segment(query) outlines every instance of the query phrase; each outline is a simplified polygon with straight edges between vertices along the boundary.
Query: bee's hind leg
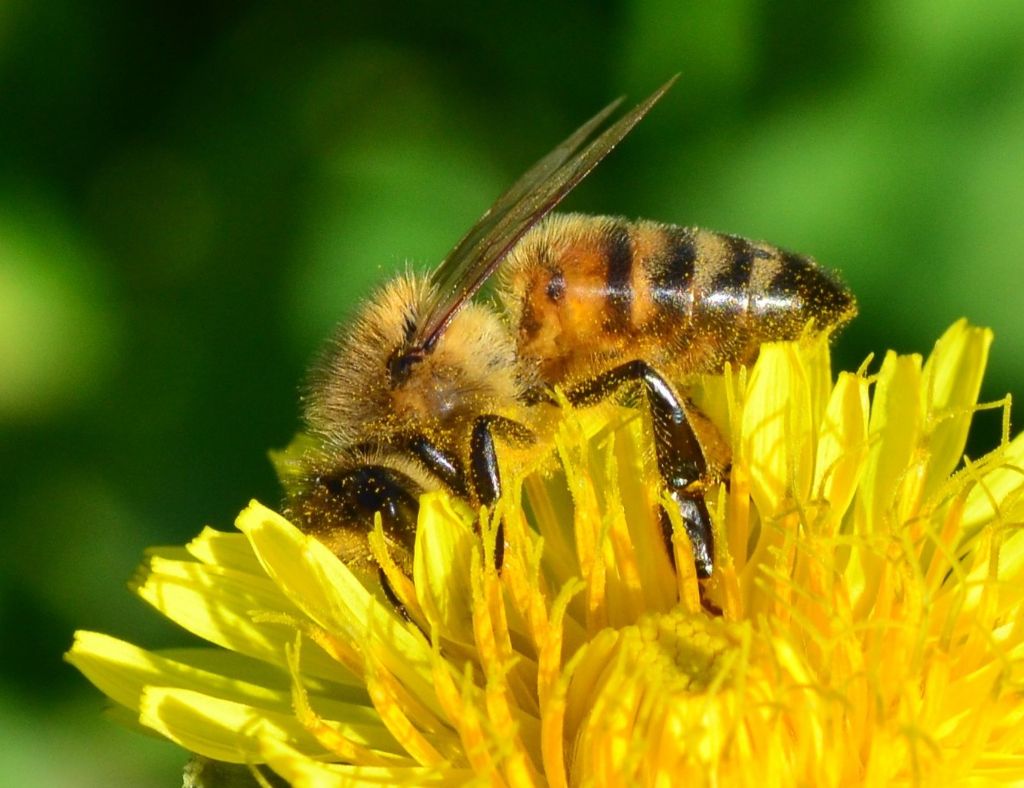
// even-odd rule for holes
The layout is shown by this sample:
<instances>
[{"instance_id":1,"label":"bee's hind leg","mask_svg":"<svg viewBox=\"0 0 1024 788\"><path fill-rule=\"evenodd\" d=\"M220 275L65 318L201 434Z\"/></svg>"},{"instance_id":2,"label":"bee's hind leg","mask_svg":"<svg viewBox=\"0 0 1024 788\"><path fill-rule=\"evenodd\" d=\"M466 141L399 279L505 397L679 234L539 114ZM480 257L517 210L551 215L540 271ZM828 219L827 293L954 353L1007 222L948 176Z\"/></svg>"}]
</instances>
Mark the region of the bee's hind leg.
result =
<instances>
[{"instance_id":1,"label":"bee's hind leg","mask_svg":"<svg viewBox=\"0 0 1024 788\"><path fill-rule=\"evenodd\" d=\"M635 360L614 368L566 391L569 402L575 405L595 404L621 388L630 384L641 383L651 413L657 464L670 496L678 508L692 546L697 576L703 578L710 577L713 569L713 539L710 516L704 498L702 481L706 478L708 467L704 451L687 417L683 402L670 385L655 369L643 360ZM666 514L662 511L662 526L668 541L671 537L671 526ZM670 540L668 555L672 555Z\"/></svg>"}]
</instances>

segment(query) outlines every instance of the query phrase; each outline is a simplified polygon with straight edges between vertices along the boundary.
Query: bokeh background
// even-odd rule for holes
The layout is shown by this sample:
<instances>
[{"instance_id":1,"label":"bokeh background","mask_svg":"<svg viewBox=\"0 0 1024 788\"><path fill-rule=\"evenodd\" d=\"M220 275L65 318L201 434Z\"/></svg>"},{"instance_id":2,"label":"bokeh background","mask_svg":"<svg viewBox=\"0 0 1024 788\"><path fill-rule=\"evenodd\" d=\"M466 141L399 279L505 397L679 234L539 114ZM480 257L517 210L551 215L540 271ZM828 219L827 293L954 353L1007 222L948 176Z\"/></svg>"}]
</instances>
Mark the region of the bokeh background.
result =
<instances>
[{"instance_id":1,"label":"bokeh background","mask_svg":"<svg viewBox=\"0 0 1024 788\"><path fill-rule=\"evenodd\" d=\"M941 331L960 315L997 330L984 398L1024 392L1021 253L1024 248L1024 7L1018 0L920 0L820 3L809 0L555 4L522 2L422 4L133 3L122 0L4 0L0 5L0 727L0 780L13 786L177 785L184 755L172 746L126 732L101 718L102 697L60 659L76 627L95 628L156 647L187 642L123 587L147 544L183 542L207 522L226 529L251 496L273 503L279 495L265 450L286 443L297 426L296 388L318 343L359 297L408 260L430 266L525 167L616 94L638 99L677 71L683 76L670 95L569 201L569 208L702 225L766 240L811 254L842 271L860 299L862 314L837 343L837 361L855 369L872 350L927 351ZM999 417L980 416L974 454L999 440Z\"/></svg>"}]
</instances>

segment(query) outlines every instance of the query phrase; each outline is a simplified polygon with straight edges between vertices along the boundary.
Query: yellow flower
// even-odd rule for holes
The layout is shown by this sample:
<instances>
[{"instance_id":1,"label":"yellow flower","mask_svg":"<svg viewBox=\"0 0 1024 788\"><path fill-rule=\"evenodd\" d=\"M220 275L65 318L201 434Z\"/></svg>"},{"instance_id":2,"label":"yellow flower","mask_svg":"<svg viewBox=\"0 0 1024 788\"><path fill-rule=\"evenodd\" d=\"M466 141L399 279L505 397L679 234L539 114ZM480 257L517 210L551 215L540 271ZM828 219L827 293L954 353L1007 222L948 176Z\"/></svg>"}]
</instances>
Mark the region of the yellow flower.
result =
<instances>
[{"instance_id":1,"label":"yellow flower","mask_svg":"<svg viewBox=\"0 0 1024 788\"><path fill-rule=\"evenodd\" d=\"M153 549L134 587L166 616L213 644L213 648L151 653L101 634L80 631L67 659L144 725L210 760L265 765L296 785L480 784L535 785L820 785L1024 781L1024 536L1024 438L1008 439L980 461L961 458L991 339L990 333L960 322L944 335L928 360L889 353L876 375L843 372L833 383L825 340L766 345L753 368L699 380L691 393L732 446L730 481L707 492L715 527L716 567L702 588L696 577L685 532L677 521L669 556L657 514L661 499L647 422L641 411L610 405L564 413L549 457L505 457L511 490L490 519L439 493L422 498L412 579L390 562L380 530L372 540L401 608L279 515L255 501L237 518L238 534L206 530L183 549ZM507 545L500 575L492 561L497 518L502 518Z\"/></svg>"}]
</instances>

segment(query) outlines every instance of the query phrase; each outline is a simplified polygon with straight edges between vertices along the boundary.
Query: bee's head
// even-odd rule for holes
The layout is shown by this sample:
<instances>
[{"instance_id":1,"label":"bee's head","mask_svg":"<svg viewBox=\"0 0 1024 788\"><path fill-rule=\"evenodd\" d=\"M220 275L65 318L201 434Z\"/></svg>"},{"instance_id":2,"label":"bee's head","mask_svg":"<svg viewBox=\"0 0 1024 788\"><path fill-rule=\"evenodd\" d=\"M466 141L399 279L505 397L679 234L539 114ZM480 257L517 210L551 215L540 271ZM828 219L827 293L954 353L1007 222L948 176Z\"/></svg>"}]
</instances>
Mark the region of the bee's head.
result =
<instances>
[{"instance_id":1,"label":"bee's head","mask_svg":"<svg viewBox=\"0 0 1024 788\"><path fill-rule=\"evenodd\" d=\"M511 336L498 315L487 306L471 303L464 305L429 349L417 346L411 341L431 292L429 281L411 274L390 281L361 308L354 321L344 325L316 367L306 401L306 418L311 430L337 445L348 446L365 443L386 443L396 435L435 434L456 431L473 416L485 413L519 397L523 384Z\"/></svg>"}]
</instances>

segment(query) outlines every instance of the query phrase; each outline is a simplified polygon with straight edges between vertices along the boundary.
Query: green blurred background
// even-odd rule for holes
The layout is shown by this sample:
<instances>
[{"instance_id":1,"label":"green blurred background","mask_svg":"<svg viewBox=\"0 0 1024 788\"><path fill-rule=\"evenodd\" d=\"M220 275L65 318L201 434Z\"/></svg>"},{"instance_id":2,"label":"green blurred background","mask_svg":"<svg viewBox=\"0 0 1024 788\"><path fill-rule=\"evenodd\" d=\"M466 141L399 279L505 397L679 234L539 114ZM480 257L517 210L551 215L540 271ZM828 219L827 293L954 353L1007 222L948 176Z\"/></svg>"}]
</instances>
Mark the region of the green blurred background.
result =
<instances>
[{"instance_id":1,"label":"green blurred background","mask_svg":"<svg viewBox=\"0 0 1024 788\"><path fill-rule=\"evenodd\" d=\"M3 545L0 557L0 780L15 786L177 785L184 756L172 746L128 733L101 718L102 697L60 659L76 626L98 629L154 646L187 642L123 588L146 545L186 541L207 522L226 529L251 496L275 502L279 496L265 451L286 443L297 426L296 387L320 341L358 298L408 260L432 265L509 182L590 114L621 92L637 100L677 71L682 80L655 111L568 202L570 208L700 225L768 240L812 255L843 272L860 299L862 314L836 345L839 363L855 368L871 350L927 351L946 325L964 315L997 331L984 397L1024 391L1024 324L1019 319L1024 221L1024 6L1019 0L870 2L609 2L559 7L518 2L352 7L310 3L149 3L4 0L0 5L0 427ZM996 443L999 418L981 417L973 453Z\"/></svg>"}]
</instances>

